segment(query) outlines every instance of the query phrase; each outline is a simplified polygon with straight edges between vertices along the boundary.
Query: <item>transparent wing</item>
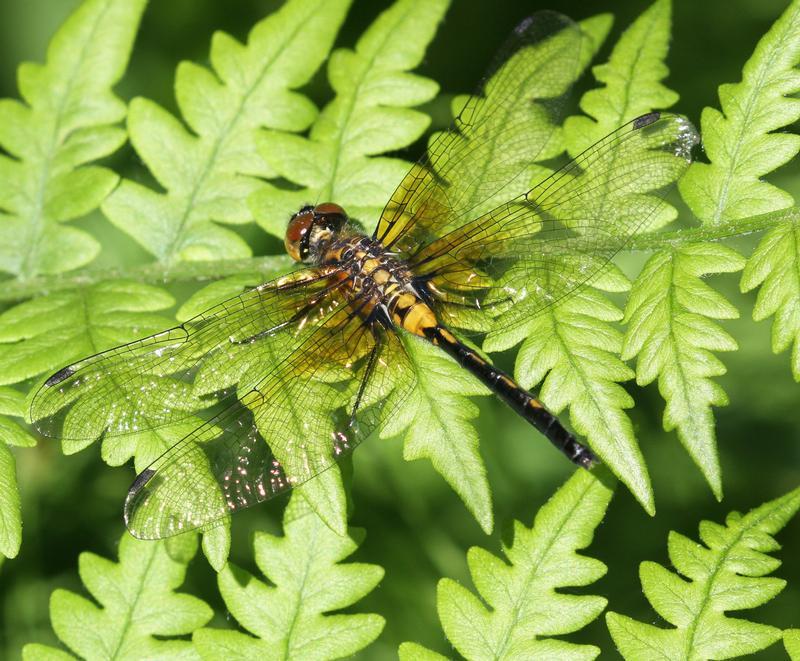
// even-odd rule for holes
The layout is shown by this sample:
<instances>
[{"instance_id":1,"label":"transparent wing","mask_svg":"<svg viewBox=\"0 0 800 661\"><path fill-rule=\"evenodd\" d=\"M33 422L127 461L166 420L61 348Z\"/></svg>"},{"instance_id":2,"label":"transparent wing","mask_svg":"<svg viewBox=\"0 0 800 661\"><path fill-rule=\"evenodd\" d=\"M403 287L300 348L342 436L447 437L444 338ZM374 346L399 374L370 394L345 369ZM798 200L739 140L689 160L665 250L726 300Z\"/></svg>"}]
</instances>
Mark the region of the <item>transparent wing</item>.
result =
<instances>
[{"instance_id":1,"label":"transparent wing","mask_svg":"<svg viewBox=\"0 0 800 661\"><path fill-rule=\"evenodd\" d=\"M374 234L384 245L400 253L407 253L434 240L446 232L481 215L501 202L515 197L527 189L536 168L534 163L558 155L560 140L552 140L563 119L565 102L582 66L581 52L582 34L577 25L561 14L544 10L520 23L498 56L496 70L489 75L482 92L458 101L463 105L452 130L435 135L425 156L408 173L384 209Z\"/></svg>"},{"instance_id":2,"label":"transparent wing","mask_svg":"<svg viewBox=\"0 0 800 661\"><path fill-rule=\"evenodd\" d=\"M32 399L30 417L41 434L76 442L135 432L172 424L229 396L233 385L252 386L266 369L257 363L261 358L259 350L248 350L255 339L270 334L280 334L289 352L292 347L292 336L284 331L343 297L340 290L344 281L336 269L307 269L274 280L226 301L176 327L132 343L120 346L79 361L54 373Z\"/></svg>"},{"instance_id":3,"label":"transparent wing","mask_svg":"<svg viewBox=\"0 0 800 661\"><path fill-rule=\"evenodd\" d=\"M452 325L468 328L480 326L475 316L499 317L493 327L508 331L579 288L595 276L636 233L653 226L660 226L671 220L675 210L662 200L691 162L691 150L698 141L697 131L686 118L673 114L652 113L632 121L604 138L531 190L418 250L409 260L415 275L426 281L439 299L443 314Z\"/></svg>"},{"instance_id":4,"label":"transparent wing","mask_svg":"<svg viewBox=\"0 0 800 661\"><path fill-rule=\"evenodd\" d=\"M126 500L125 519L130 532L138 538L160 538L198 528L210 527L229 514L281 494L321 473L355 448L383 420L392 414L415 385L414 370L398 335L379 326L372 327L355 314L351 305L322 319L290 354L275 361L268 374L251 390L239 393L238 400L178 443L137 477Z\"/></svg>"}]
</instances>

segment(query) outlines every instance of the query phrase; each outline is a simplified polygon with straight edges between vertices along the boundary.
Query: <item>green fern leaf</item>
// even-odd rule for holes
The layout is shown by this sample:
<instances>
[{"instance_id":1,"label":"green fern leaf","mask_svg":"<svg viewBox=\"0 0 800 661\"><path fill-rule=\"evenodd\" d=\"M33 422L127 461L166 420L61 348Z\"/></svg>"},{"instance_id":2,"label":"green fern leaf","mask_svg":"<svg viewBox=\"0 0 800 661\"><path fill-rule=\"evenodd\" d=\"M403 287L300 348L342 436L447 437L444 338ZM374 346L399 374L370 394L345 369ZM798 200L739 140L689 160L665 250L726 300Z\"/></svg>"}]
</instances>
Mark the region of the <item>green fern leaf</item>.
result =
<instances>
[{"instance_id":1,"label":"green fern leaf","mask_svg":"<svg viewBox=\"0 0 800 661\"><path fill-rule=\"evenodd\" d=\"M19 447L32 447L36 445L36 440L18 423L7 416L25 418L25 395L11 388L0 387L0 440L8 445Z\"/></svg>"},{"instance_id":2,"label":"green fern leaf","mask_svg":"<svg viewBox=\"0 0 800 661\"><path fill-rule=\"evenodd\" d=\"M0 442L0 554L8 558L16 557L19 551L22 537L22 523L20 497L17 483L15 459L9 448L4 442ZM0 418L0 434L2 434L2 428L6 422L4 418ZM0 441L6 440L0 437Z\"/></svg>"},{"instance_id":3,"label":"green fern leaf","mask_svg":"<svg viewBox=\"0 0 800 661\"><path fill-rule=\"evenodd\" d=\"M719 93L722 111L707 107L702 114L702 133L710 164L694 163L681 183L681 192L694 213L706 224L732 223L737 219L790 207L794 201L790 194L763 180L763 176L791 160L800 150L800 136L776 131L797 121L800 116L800 107L792 97L800 91L800 74L796 68L800 60L800 2L794 1L760 41L744 67L742 82L720 86ZM772 332L772 348L775 354L793 346L791 365L794 378L800 382L800 314L800 235L794 222L784 221L766 234L745 266L741 282L742 291L748 291L760 287L753 315L757 321L775 315Z\"/></svg>"},{"instance_id":4,"label":"green fern leaf","mask_svg":"<svg viewBox=\"0 0 800 661\"><path fill-rule=\"evenodd\" d=\"M571 422L578 433L590 439L592 446L621 478L648 511L653 509L652 491L643 458L635 442L632 425L624 410L633 406L633 400L618 383L633 378L633 372L618 357L622 344L622 334L610 323L623 319L622 311L601 294L599 290L611 292L625 291L629 285L627 278L615 267L611 267L594 280L592 288L586 288L559 305L535 317L523 330L527 336L519 350L515 371L518 380L524 387L532 387L541 382L540 397L550 410L557 414L569 405ZM493 350L498 346L492 341L489 345Z\"/></svg>"},{"instance_id":5,"label":"green fern leaf","mask_svg":"<svg viewBox=\"0 0 800 661\"><path fill-rule=\"evenodd\" d=\"M89 288L59 292L22 303L0 314L0 384L12 384L64 366L75 360L164 329L173 323L169 318L153 312L173 306L174 300L164 290L139 283L119 281L107 281Z\"/></svg>"},{"instance_id":6,"label":"green fern leaf","mask_svg":"<svg viewBox=\"0 0 800 661\"><path fill-rule=\"evenodd\" d=\"M466 555L472 579L483 601L461 585L447 578L441 580L438 587L437 607L445 633L458 652L466 658L495 659L507 658L594 659L601 651L594 646L569 643L552 637L577 631L599 616L607 601L599 596L567 594L556 590L560 588L589 585L605 574L607 568L602 562L576 553L591 543L595 529L603 518L614 491L595 475L579 469L573 475L539 511L531 529L515 521L513 544L503 549L507 562L478 547L472 547Z\"/></svg>"},{"instance_id":7,"label":"green fern leaf","mask_svg":"<svg viewBox=\"0 0 800 661\"><path fill-rule=\"evenodd\" d=\"M753 319L760 321L774 315L771 337L772 351L777 354L792 347L790 362L795 381L800 381L800 227L794 222L782 222L764 236L746 264L742 275L741 288L745 292L760 287L753 312Z\"/></svg>"},{"instance_id":8,"label":"green fern leaf","mask_svg":"<svg viewBox=\"0 0 800 661\"><path fill-rule=\"evenodd\" d=\"M316 116L316 108L306 97L292 90L305 84L326 57L351 0L291 0L252 29L246 46L220 31L212 39L210 58L214 72L185 61L178 67L176 79L176 100L191 133L174 117L152 101L138 97L130 105L128 124L131 142L160 185L168 192L163 194L126 179L101 208L109 219L163 262L249 256L250 248L236 233L217 224L241 224L254 220L246 204L247 197L261 186L261 178L275 177L276 171L256 152L257 135L266 127L292 131L307 129Z\"/></svg>"},{"instance_id":9,"label":"green fern leaf","mask_svg":"<svg viewBox=\"0 0 800 661\"><path fill-rule=\"evenodd\" d=\"M699 528L702 545L676 532L670 532L668 543L670 562L688 581L657 563L645 562L640 565L640 576L644 593L656 611L676 628L665 629L612 612L607 614L607 624L618 649L626 659L665 659L687 661L749 655L770 645L781 638L781 631L773 627L727 616L724 611L754 608L770 600L784 588L785 580L766 576L781 564L767 554L780 548L772 536L782 529L800 508L800 488L763 505L743 516L735 512L728 515L725 526L703 520Z\"/></svg>"},{"instance_id":10,"label":"green fern leaf","mask_svg":"<svg viewBox=\"0 0 800 661\"><path fill-rule=\"evenodd\" d=\"M191 642L176 638L190 633L208 622L213 614L208 605L196 597L174 591L183 583L187 562L196 554L197 537L191 534L171 541L169 550L166 542L139 541L124 533L120 541L118 563L85 551L79 557L79 571L82 582L100 606L80 595L64 589L54 590L50 602L50 615L53 628L61 641L79 657L89 659L189 658L193 656ZM46 658L72 658L57 649L37 644L29 644L22 650L25 661Z\"/></svg>"},{"instance_id":11,"label":"green fern leaf","mask_svg":"<svg viewBox=\"0 0 800 661\"><path fill-rule=\"evenodd\" d=\"M484 348L491 351L507 348L525 338L518 356L515 372L523 386L532 387L543 381L540 396L547 406L556 413L569 406L571 420L577 432L587 437L592 447L631 490L649 513L654 511L652 488L645 463L635 439L631 422L624 410L634 405L632 399L618 383L635 375L618 357L622 344L622 334L611 324L622 319L622 312L600 292L625 292L631 284L617 268L611 267L588 287L565 303L549 308L513 333L490 333ZM573 156L623 123L654 108L672 104L677 97L659 82L668 73L663 63L670 33L670 5L668 0L658 0L627 29L615 46L608 62L592 70L605 87L587 92L581 100L581 107L594 117L570 117L564 124L563 141ZM662 224L674 216L674 210L659 212L653 223Z\"/></svg>"},{"instance_id":12,"label":"green fern leaf","mask_svg":"<svg viewBox=\"0 0 800 661\"><path fill-rule=\"evenodd\" d=\"M271 186L251 197L253 212L264 229L278 236L284 236L286 216L307 202L330 200L340 204L367 227L374 226L380 211L409 167L405 160L375 155L409 146L422 135L430 121L428 116L411 108L433 99L439 89L435 82L408 72L420 63L440 21L449 4L449 0L399 0L377 18L359 40L354 50L338 49L331 55L327 74L337 96L324 109L312 127L309 139L279 131L268 131L260 137L260 154L280 176L303 187L299 190L287 191Z\"/></svg>"},{"instance_id":13,"label":"green fern leaf","mask_svg":"<svg viewBox=\"0 0 800 661\"><path fill-rule=\"evenodd\" d=\"M219 589L228 610L250 635L238 631L204 628L195 632L193 638L195 650L204 659L279 659L339 658L352 655L372 642L384 627L384 618L373 614L326 614L331 611L349 607L373 590L383 576L383 570L375 565L341 562L355 551L364 536L362 531L352 530L345 536L336 535L315 515L303 507L303 501L293 496L284 515L284 537L257 532L254 541L255 562L272 586L229 564L218 576Z\"/></svg>"},{"instance_id":14,"label":"green fern leaf","mask_svg":"<svg viewBox=\"0 0 800 661\"><path fill-rule=\"evenodd\" d=\"M657 0L626 30L615 45L607 63L593 67L592 71L598 82L605 83L603 87L587 91L581 98L580 107L590 117L578 116L568 118L565 124L565 138L569 153L574 155L596 142L625 122L652 110L668 108L678 101L678 95L659 82L669 74L664 61L668 52L671 23L671 0Z\"/></svg>"},{"instance_id":15,"label":"green fern leaf","mask_svg":"<svg viewBox=\"0 0 800 661\"><path fill-rule=\"evenodd\" d=\"M27 63L20 66L18 73L20 92L26 103L8 99L0 100L0 146L7 154L0 154L0 254L0 269L24 280L40 274L60 273L87 264L97 255L101 246L89 233L64 224L96 209L117 183L118 177L109 168L87 165L116 151L125 142L125 132L115 125L125 117L125 106L110 89L123 75L146 0L86 0L63 25L50 42L46 65Z\"/></svg>"},{"instance_id":16,"label":"green fern leaf","mask_svg":"<svg viewBox=\"0 0 800 661\"><path fill-rule=\"evenodd\" d=\"M700 467L718 499L722 498L722 485L711 406L725 405L728 401L725 393L710 377L725 374L725 366L709 351L731 351L737 348L736 341L710 319L730 319L738 317L738 311L721 295L701 280L707 273L736 272L743 266L744 259L734 250L715 244L695 244L669 251L660 251L651 257L638 277L631 292L626 311L627 332L621 358L628 360L637 355L637 383L645 385L657 379L660 392L667 402L663 421L665 430L677 429L679 438L696 463Z\"/></svg>"},{"instance_id":17,"label":"green fern leaf","mask_svg":"<svg viewBox=\"0 0 800 661\"><path fill-rule=\"evenodd\" d=\"M399 645L398 652L399 661L447 661L447 657L441 655L418 644L406 642Z\"/></svg>"},{"instance_id":18,"label":"green fern leaf","mask_svg":"<svg viewBox=\"0 0 800 661\"><path fill-rule=\"evenodd\" d=\"M485 467L478 451L478 435L470 421L478 415L478 407L467 398L476 395L489 395L490 391L452 359L430 344L409 335L403 339L416 369L417 385L396 411L390 400L385 408L393 411L391 419L386 420L381 432L383 438L404 433L404 458L408 461L423 458L430 459L434 468L443 476L460 497L486 533L490 533L493 527L491 498Z\"/></svg>"},{"instance_id":19,"label":"green fern leaf","mask_svg":"<svg viewBox=\"0 0 800 661\"><path fill-rule=\"evenodd\" d=\"M721 109L705 108L701 120L704 147L711 164L694 163L680 185L681 193L695 215L705 223L716 224L788 207L793 204L792 196L760 178L792 159L800 150L800 136L773 132L797 121L800 116L800 106L790 97L800 91L800 73L796 68L800 60L800 2L795 0L761 40L743 69L742 82L722 85L719 89Z\"/></svg>"},{"instance_id":20,"label":"green fern leaf","mask_svg":"<svg viewBox=\"0 0 800 661\"><path fill-rule=\"evenodd\" d=\"M792 629L784 632L784 644L791 660L792 661L800 661L800 629Z\"/></svg>"},{"instance_id":21,"label":"green fern leaf","mask_svg":"<svg viewBox=\"0 0 800 661\"><path fill-rule=\"evenodd\" d=\"M24 417L24 409L25 395L10 388L0 388L0 554L9 558L17 557L21 542L22 526L20 502L15 466L15 458L8 446L33 447L37 441L20 425L9 417Z\"/></svg>"},{"instance_id":22,"label":"green fern leaf","mask_svg":"<svg viewBox=\"0 0 800 661\"><path fill-rule=\"evenodd\" d=\"M88 288L63 291L22 303L0 314L0 383L15 383L49 372L86 356L164 329L174 324L170 318L154 312L173 306L174 300L162 289L139 283L120 281L108 281ZM142 469L189 431L190 420L174 427L105 439L103 443L103 457L111 465L120 465L135 455L137 468ZM92 442L88 440L82 444L73 442L62 445L65 453L72 454ZM109 403L86 396L85 406L100 408ZM76 437L99 438L102 428L92 437L91 430L79 429ZM90 425L95 418L90 415L82 419Z\"/></svg>"}]
</instances>

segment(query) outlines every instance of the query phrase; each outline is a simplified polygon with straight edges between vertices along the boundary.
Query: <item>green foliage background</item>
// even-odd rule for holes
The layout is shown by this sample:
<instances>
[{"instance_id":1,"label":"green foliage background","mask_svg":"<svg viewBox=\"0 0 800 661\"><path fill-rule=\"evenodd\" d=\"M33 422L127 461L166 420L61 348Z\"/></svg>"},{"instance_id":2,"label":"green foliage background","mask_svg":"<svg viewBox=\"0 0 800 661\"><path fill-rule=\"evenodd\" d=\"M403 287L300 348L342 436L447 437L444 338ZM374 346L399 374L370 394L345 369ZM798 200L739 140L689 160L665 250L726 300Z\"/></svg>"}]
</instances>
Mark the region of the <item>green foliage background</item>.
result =
<instances>
[{"instance_id":1,"label":"green foliage background","mask_svg":"<svg viewBox=\"0 0 800 661\"><path fill-rule=\"evenodd\" d=\"M643 365L635 338L620 346L624 358L634 359L642 387L624 383L636 406L628 411L652 480L657 516L651 518L623 487L613 500L579 573L593 585L581 589L588 627L567 637L571 642L599 646L603 658L615 658L615 647L603 617L592 620L607 600L612 631L626 626L625 616L654 623L651 584L669 584L663 573L672 568L697 581L698 577L674 555L677 535L708 542L709 527L697 529L702 519L726 523L735 534L752 519L725 518L731 510L746 512L789 493L800 484L799 391L786 352L772 353L771 321L752 321L757 292L740 293L739 274L725 274L742 267L730 254L695 257L703 263L688 269L695 275L721 272L710 281L740 315L736 319L719 303L708 317L724 319L722 326L740 347L723 355L727 373L711 372L731 404L714 409L724 500L718 500L678 439L683 432L680 409L666 422L679 433L663 431L659 368ZM364 644L381 630L381 635L359 658L396 658L398 645L411 640L448 655L454 654L441 629L463 655L481 656L443 604L469 600L455 580L497 605L484 589L481 573L495 566L480 552L466 549L481 546L500 558L502 547L511 545L514 518L528 527L543 504L568 477L572 469L496 400L476 397L479 414L469 420L474 424L487 468L495 528L489 538L458 496L426 461L403 461L403 438L372 438L343 469L352 476L353 525L367 532L358 550L345 537L319 570L322 581L333 581L342 561L362 563L357 596L345 592L325 606L363 614L341 623L342 631L362 630ZM0 658L17 658L26 643L60 645L56 636L87 657L94 642L69 638L87 623L50 622L48 605L52 599L69 604L87 591L105 606L103 590L92 590L92 576L101 576L105 560L131 553L131 540L120 544L122 499L132 475L129 468L110 468L96 447L69 457L62 455L57 441L41 440L35 448L14 448L24 524L20 554L0 567ZM257 577L261 584L252 584L254 597L269 606L291 591L291 572L272 574L265 568L291 555L263 531L280 533L282 504L278 502L237 515L229 558L236 566L219 575L199 554L189 566L182 585L183 566L178 560L194 557L196 548L171 548L153 561L162 564L152 600L171 588L204 600L170 596L184 616L167 631L146 628L138 633L178 636L206 626L198 637L216 646L245 644L209 630L230 626L224 614L229 611L251 634L268 639L269 627L245 625L248 596L237 593L241 571ZM755 45L786 7L785 1L674 1L669 75L664 84L681 95L674 108L698 124L704 107L719 107L718 85L741 80L743 66ZM595 62L605 62L620 33L651 5L651 2L501 2L454 0L417 72L439 83L442 94L422 109L431 114L435 129L447 124L450 95L472 91L497 47L522 16L544 8L556 9L578 20L612 11L616 21ZM244 41L250 27L281 4L254 0L155 0L147 8L126 75L115 89L125 101L143 95L180 117L173 90L175 67L185 59L208 65L209 44L214 31L222 30ZM22 60L42 61L49 38L78 3L76 0L29 0L0 3L0 97L17 97L16 70ZM792 520L778 536L782 563L776 574L787 582L782 592L774 582L761 585L761 596L774 598L756 611L739 616L771 625L775 630L750 631L752 639L776 641L778 631L800 626L800 523ZM112 329L127 320L146 333L166 325L173 303L183 304L199 287L191 282L169 286L172 299L135 286L126 295L148 303L113 311ZM104 248L92 266L124 267L147 263L151 256L98 213L69 224L96 236ZM390 3L355 1L336 39L337 46L352 47L365 29ZM243 238L256 254L278 254L281 244L253 224L226 224L232 255ZM144 185L153 184L142 158L128 145L103 162L125 178ZM797 197L800 193L796 159L768 177L776 185ZM323 66L302 89L319 108L331 98ZM48 309L64 310L53 324L69 328L69 294L54 294ZM0 415L20 415L22 404L12 392L0 391ZM23 431L0 417L7 442L26 446L32 441ZM307 547L309 539L333 534L327 528L303 529L297 522L292 533ZM762 235L744 236L731 243L742 255L752 255ZM648 256L625 255L618 264L632 278ZM586 545L591 537L580 531L564 541L566 554ZM587 526L596 525L608 493L587 507ZM759 529L752 548L773 551L768 535L781 528ZM516 525L517 542L535 552L539 541ZM122 447L103 456L116 465L133 453ZM778 644L750 658L787 658ZM500 365L513 370L515 351L494 355ZM68 335L61 340L79 355L84 338ZM225 558L209 535L204 540L208 557ZM753 551L750 558L764 572L777 569ZM425 145L422 141L399 153L412 160ZM668 608L655 608L668 623L680 625ZM115 291L92 291L93 300L113 299ZM789 521L794 500L776 505ZM702 465L717 492L712 460ZM422 650L405 645L404 658L417 658ZM744 277L754 287L759 281L755 266ZM360 649L357 636L336 650ZM787 648L797 650L797 633L787 635ZM520 553L506 549L505 556L517 566ZM185 652L188 644L173 642L169 652ZM585 75L580 92L598 84ZM693 208L702 221L714 211ZM106 341L126 340L111 329ZM558 514L541 514L543 526ZM727 347L718 334L715 351ZM626 320L636 319L636 309L628 309ZM582 108L595 119L596 106ZM707 402L719 404L713 388ZM664 649L681 643L664 639ZM98 632L104 626L101 619L93 623Z\"/></svg>"}]
</instances>

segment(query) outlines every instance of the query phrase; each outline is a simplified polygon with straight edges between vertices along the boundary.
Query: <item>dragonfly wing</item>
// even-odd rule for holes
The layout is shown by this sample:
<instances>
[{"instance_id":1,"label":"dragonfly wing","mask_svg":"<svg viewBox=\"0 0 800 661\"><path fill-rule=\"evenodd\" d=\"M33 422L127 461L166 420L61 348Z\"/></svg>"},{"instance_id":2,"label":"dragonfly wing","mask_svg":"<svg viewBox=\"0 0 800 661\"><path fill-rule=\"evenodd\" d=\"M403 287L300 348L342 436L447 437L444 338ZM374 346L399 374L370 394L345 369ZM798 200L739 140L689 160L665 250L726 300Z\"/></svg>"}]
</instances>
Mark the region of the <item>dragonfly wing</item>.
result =
<instances>
[{"instance_id":1,"label":"dragonfly wing","mask_svg":"<svg viewBox=\"0 0 800 661\"><path fill-rule=\"evenodd\" d=\"M74 442L131 433L173 424L229 396L237 382L240 386L259 378L258 367L251 364L258 353L245 350L252 339L270 333L279 333L341 297L339 289L343 282L336 270L307 269L271 281L228 300L176 327L137 341L108 350L77 362L56 372L42 385L32 400L30 418L42 434Z\"/></svg>"},{"instance_id":2,"label":"dragonfly wing","mask_svg":"<svg viewBox=\"0 0 800 661\"><path fill-rule=\"evenodd\" d=\"M457 100L462 106L452 130L437 134L432 138L427 154L407 174L383 211L374 235L387 247L401 253L411 253L416 247L429 243L457 225L474 219L498 204L527 190L536 162L557 156L559 140L552 140L563 118L565 103L572 85L588 58L581 50L586 44L579 27L568 18L555 12L545 11L534 15L519 25L498 55L497 65L477 95Z\"/></svg>"},{"instance_id":3,"label":"dragonfly wing","mask_svg":"<svg viewBox=\"0 0 800 661\"><path fill-rule=\"evenodd\" d=\"M483 315L483 321L509 331L564 298L594 278L637 232L671 221L674 210L664 203L664 197L687 168L699 136L690 122L679 114L653 113L634 120L607 136L531 190L422 248L410 261L415 274L427 281L442 303L443 312L450 323L463 328L475 323L475 315Z\"/></svg>"},{"instance_id":4,"label":"dragonfly wing","mask_svg":"<svg viewBox=\"0 0 800 661\"><path fill-rule=\"evenodd\" d=\"M415 386L413 367L397 334L366 323L351 311L341 310L324 319L299 341L291 353L275 361L267 376L248 392L242 392L229 407L187 436L140 474L130 489L125 508L126 524L133 535L140 538L161 538L193 529L212 527L231 513L281 494L321 473L350 452L386 417L390 415Z\"/></svg>"}]
</instances>

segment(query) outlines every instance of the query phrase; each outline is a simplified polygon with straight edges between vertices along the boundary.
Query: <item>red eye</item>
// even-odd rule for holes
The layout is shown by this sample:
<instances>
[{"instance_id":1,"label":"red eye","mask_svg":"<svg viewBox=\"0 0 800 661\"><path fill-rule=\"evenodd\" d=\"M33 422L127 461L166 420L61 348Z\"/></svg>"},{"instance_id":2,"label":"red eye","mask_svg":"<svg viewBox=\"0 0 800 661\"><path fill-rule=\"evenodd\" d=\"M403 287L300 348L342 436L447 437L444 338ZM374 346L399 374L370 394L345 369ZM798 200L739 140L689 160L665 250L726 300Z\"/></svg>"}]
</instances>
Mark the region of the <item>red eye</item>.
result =
<instances>
[{"instance_id":1,"label":"red eye","mask_svg":"<svg viewBox=\"0 0 800 661\"><path fill-rule=\"evenodd\" d=\"M299 213L292 218L288 225L285 236L285 247L289 255L296 261L303 261L307 255L307 244L304 250L304 238L309 231L314 221L314 216L311 210L305 212Z\"/></svg>"},{"instance_id":2,"label":"red eye","mask_svg":"<svg viewBox=\"0 0 800 661\"><path fill-rule=\"evenodd\" d=\"M337 215L344 216L346 215L344 209L340 206L334 203L328 202L317 205L314 209L314 212L319 215Z\"/></svg>"},{"instance_id":3,"label":"red eye","mask_svg":"<svg viewBox=\"0 0 800 661\"><path fill-rule=\"evenodd\" d=\"M299 242L308 230L313 222L313 215L309 213L296 216L291 220L287 228L286 237L288 241L295 242Z\"/></svg>"}]
</instances>

